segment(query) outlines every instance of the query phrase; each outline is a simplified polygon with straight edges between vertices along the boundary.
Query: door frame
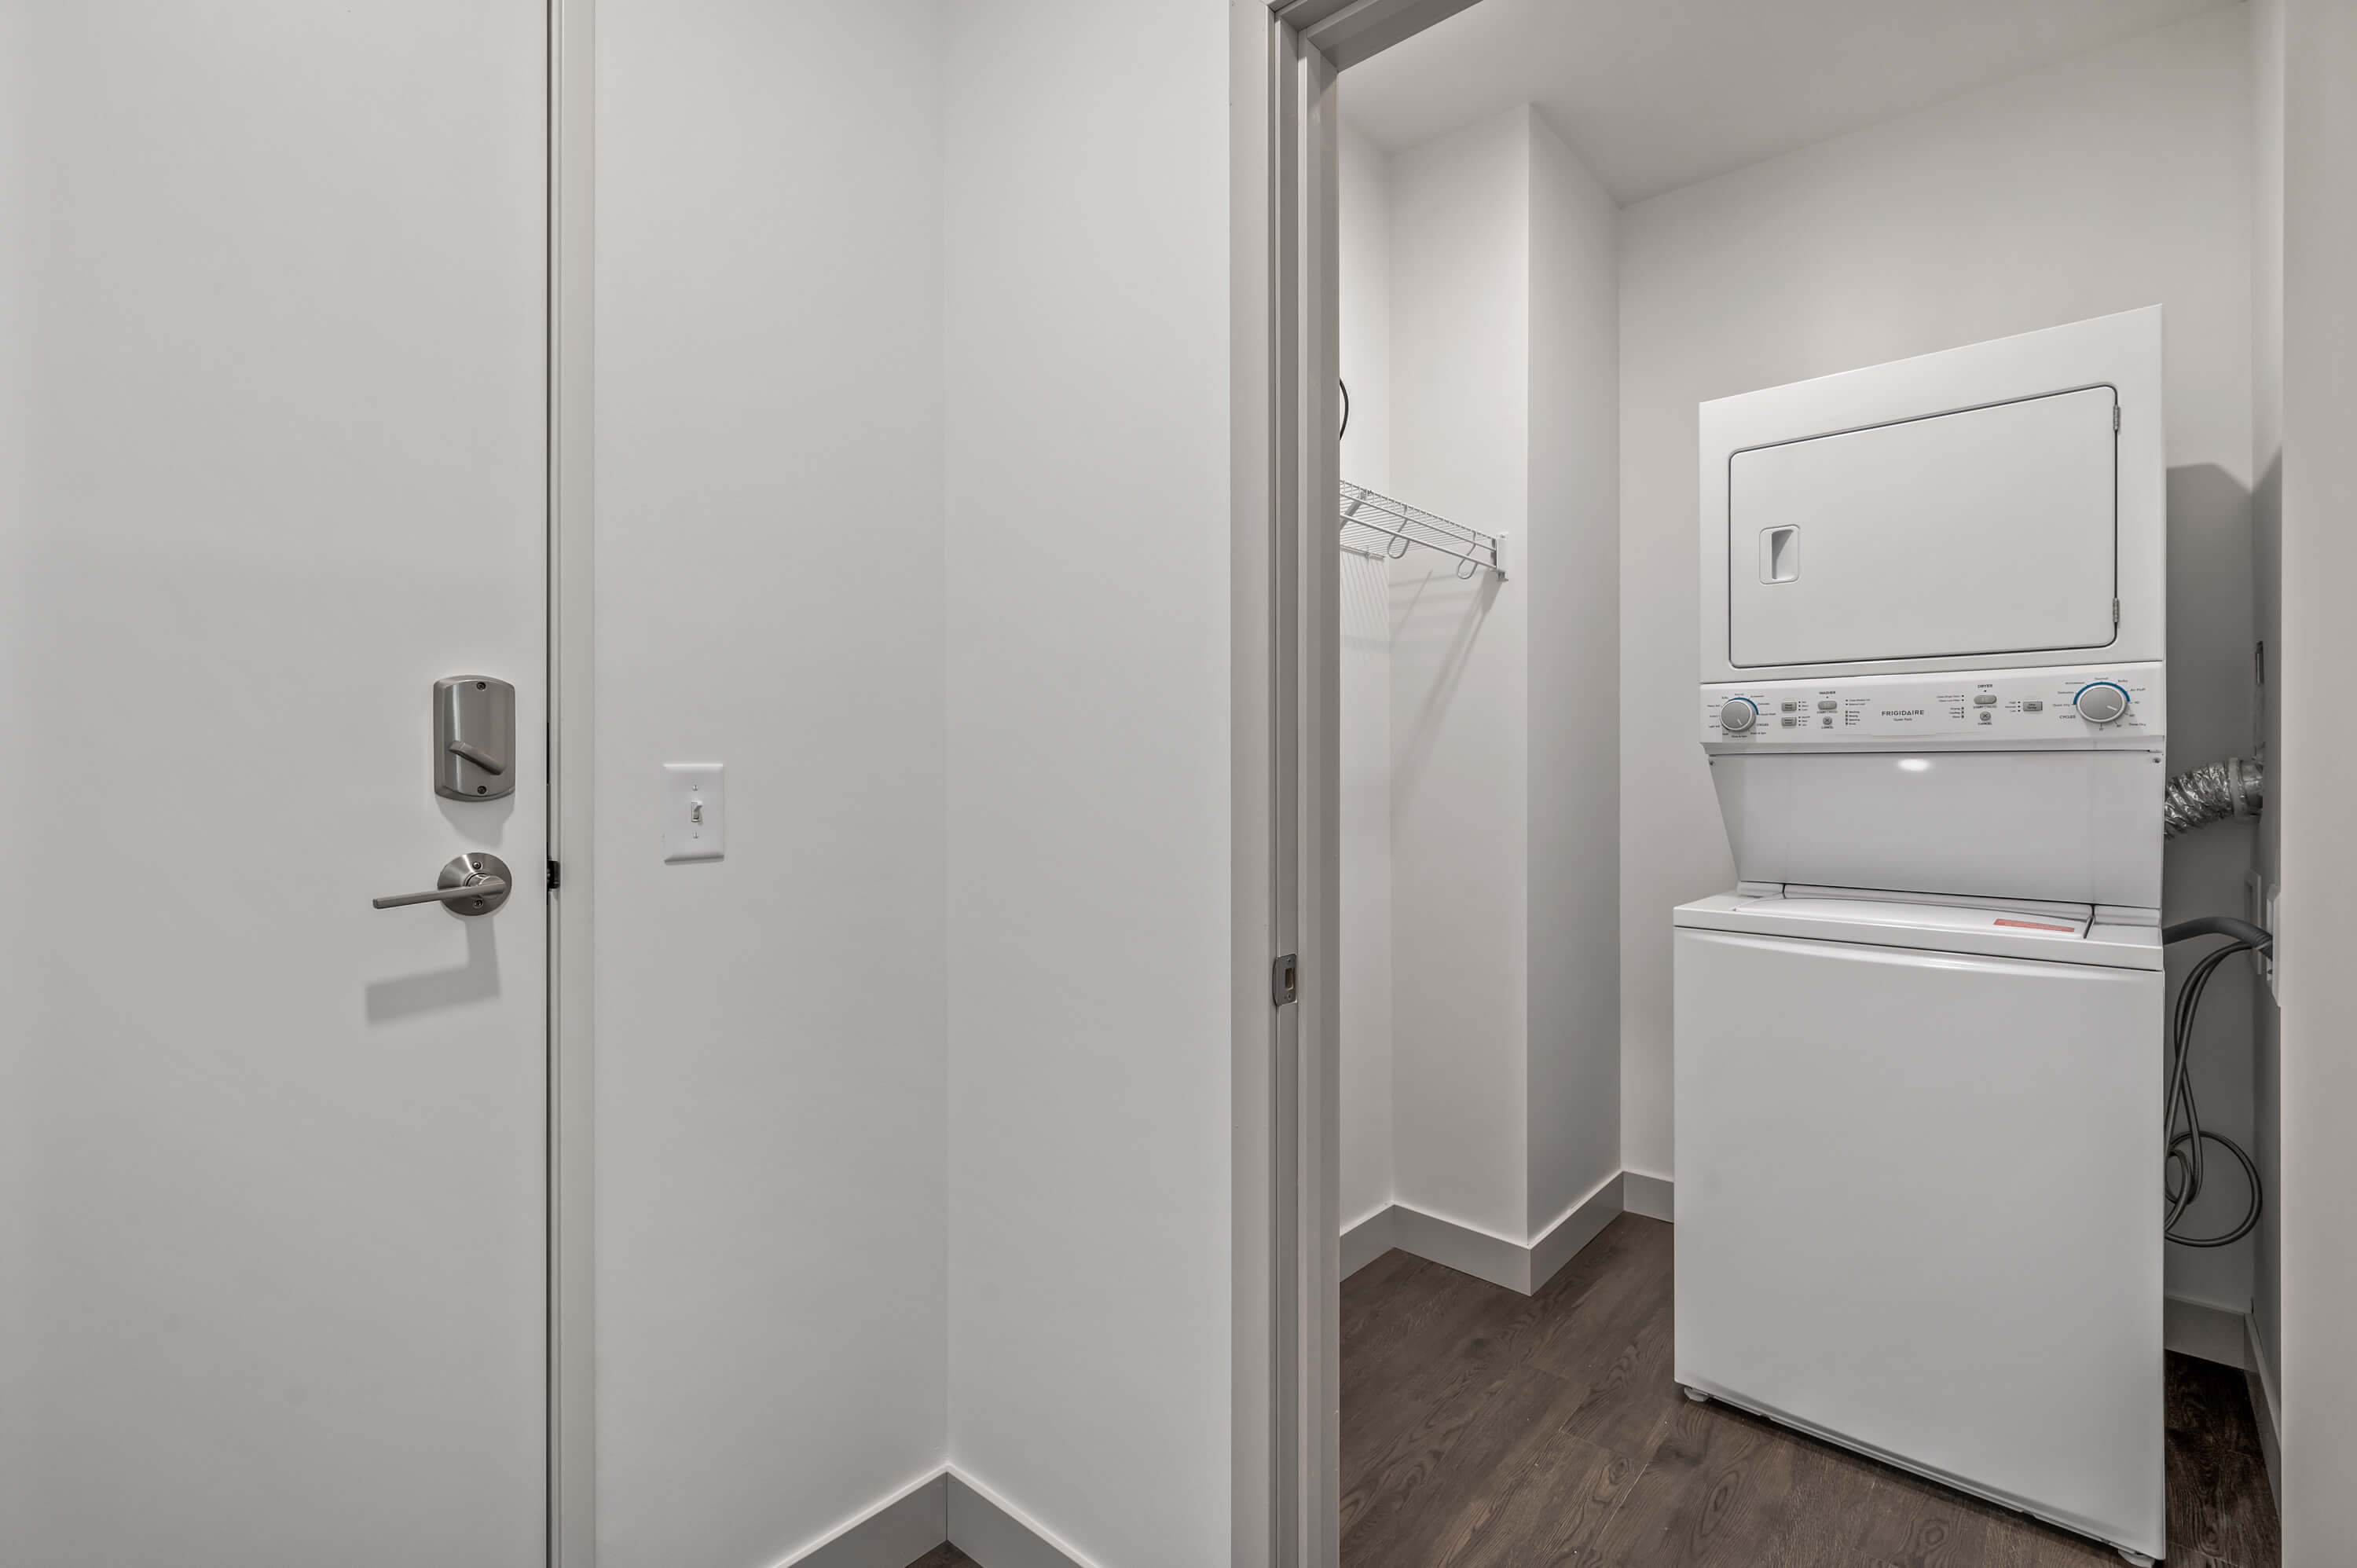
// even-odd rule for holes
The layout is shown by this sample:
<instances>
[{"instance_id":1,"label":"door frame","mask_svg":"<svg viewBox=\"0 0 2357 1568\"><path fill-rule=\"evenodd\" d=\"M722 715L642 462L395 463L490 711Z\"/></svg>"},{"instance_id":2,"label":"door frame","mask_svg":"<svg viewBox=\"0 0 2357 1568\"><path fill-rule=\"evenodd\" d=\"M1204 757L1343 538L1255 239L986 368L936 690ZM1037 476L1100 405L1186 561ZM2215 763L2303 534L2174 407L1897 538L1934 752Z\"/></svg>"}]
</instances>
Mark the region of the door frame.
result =
<instances>
[{"instance_id":1,"label":"door frame","mask_svg":"<svg viewBox=\"0 0 2357 1568\"><path fill-rule=\"evenodd\" d=\"M546 0L545 478L549 710L549 843L548 942L545 1062L546 1294L545 1554L548 1568L594 1568L596 1554L594 1175L593 673L594 670L594 0Z\"/></svg>"},{"instance_id":2,"label":"door frame","mask_svg":"<svg viewBox=\"0 0 2357 1568\"><path fill-rule=\"evenodd\" d=\"M1469 6L1476 0L1232 0L1232 807L1233 814L1233 1555L1237 1568L1336 1568L1340 1559L1339 949L1339 553L1333 531L1339 468L1338 73ZM1286 953L1297 956L1296 1001L1277 1002L1271 965Z\"/></svg>"}]
</instances>

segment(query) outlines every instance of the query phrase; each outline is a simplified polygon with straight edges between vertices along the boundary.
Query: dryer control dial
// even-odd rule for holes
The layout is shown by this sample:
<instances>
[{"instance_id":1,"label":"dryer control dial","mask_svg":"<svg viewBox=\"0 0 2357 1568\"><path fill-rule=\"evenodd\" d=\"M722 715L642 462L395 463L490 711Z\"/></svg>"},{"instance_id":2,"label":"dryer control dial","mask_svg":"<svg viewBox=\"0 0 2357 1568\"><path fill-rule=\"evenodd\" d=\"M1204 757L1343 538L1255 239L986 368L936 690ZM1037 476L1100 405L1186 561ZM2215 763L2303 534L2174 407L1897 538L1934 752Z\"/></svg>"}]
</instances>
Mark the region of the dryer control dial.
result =
<instances>
[{"instance_id":1,"label":"dryer control dial","mask_svg":"<svg viewBox=\"0 0 2357 1568\"><path fill-rule=\"evenodd\" d=\"M2125 687L2114 682L2102 681L2089 683L2079 691L2074 699L2075 709L2082 718L2097 725L2110 725L2126 715L2130 704L2129 693Z\"/></svg>"},{"instance_id":2,"label":"dryer control dial","mask_svg":"<svg viewBox=\"0 0 2357 1568\"><path fill-rule=\"evenodd\" d=\"M1749 733L1757 722L1758 709L1748 698L1734 698L1726 702L1719 711L1719 720L1722 730L1728 735L1739 735Z\"/></svg>"}]
</instances>

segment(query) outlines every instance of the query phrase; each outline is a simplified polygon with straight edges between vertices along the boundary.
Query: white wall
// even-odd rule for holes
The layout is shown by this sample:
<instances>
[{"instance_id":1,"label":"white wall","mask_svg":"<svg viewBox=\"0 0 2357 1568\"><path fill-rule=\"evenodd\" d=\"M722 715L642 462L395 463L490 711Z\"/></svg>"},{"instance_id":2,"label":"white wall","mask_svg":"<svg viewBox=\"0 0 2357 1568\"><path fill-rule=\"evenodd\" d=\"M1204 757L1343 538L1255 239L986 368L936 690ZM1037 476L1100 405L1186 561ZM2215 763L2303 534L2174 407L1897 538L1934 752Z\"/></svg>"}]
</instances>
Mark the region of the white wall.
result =
<instances>
[{"instance_id":1,"label":"white wall","mask_svg":"<svg viewBox=\"0 0 2357 1568\"><path fill-rule=\"evenodd\" d=\"M1397 155L1391 166L1391 464L1400 499L1509 538L1510 581L1457 577L1454 560L1415 550L1391 564L1393 1153L1397 1202L1521 1243L1534 1240L1619 1169L1617 632L1619 334L1614 204L1552 130L1525 107Z\"/></svg>"},{"instance_id":2,"label":"white wall","mask_svg":"<svg viewBox=\"0 0 2357 1568\"><path fill-rule=\"evenodd\" d=\"M773 1563L941 1465L946 1444L943 685L940 22L934 5L617 0L600 5L597 90L597 1320L600 1561L606 1565ZM664 865L656 832L658 766L683 758L728 764L729 854L719 864Z\"/></svg>"},{"instance_id":3,"label":"white wall","mask_svg":"<svg viewBox=\"0 0 2357 1568\"><path fill-rule=\"evenodd\" d=\"M1529 889L1528 1235L1535 1238L1620 1167L1620 926L1618 902L1620 798L1619 769L1619 298L1617 209L1608 194L1541 117L1533 115L1531 139L1531 315L1529 495L1516 586L1530 596L1528 725Z\"/></svg>"},{"instance_id":4,"label":"white wall","mask_svg":"<svg viewBox=\"0 0 2357 1568\"><path fill-rule=\"evenodd\" d=\"M1414 550L1392 566L1394 1161L1398 1200L1418 1210L1522 1242L1527 1221L1528 591L1482 572L1461 581L1450 558ZM1520 107L1393 159L1393 476L1400 499L1484 531L1523 533L1529 510L1532 113Z\"/></svg>"},{"instance_id":5,"label":"white wall","mask_svg":"<svg viewBox=\"0 0 2357 1568\"><path fill-rule=\"evenodd\" d=\"M2251 484L2250 106L2244 12L2217 11L1938 107L1632 206L1622 210L1621 669L1623 1108L1628 1165L1671 1176L1670 908L1732 884L1732 861L1691 720L1695 563L1695 404L1704 400L2148 304L2167 307L2172 768L2247 751L2251 742L2248 497ZM2206 1120L2238 1134L2250 1130L2247 969L2222 970L2206 1005L2201 1086ZM2169 847L2167 914L2240 910L2250 830L2222 825ZM2249 1300L2248 1243L2219 1255L2170 1251L2171 1289L2244 1309Z\"/></svg>"},{"instance_id":6,"label":"white wall","mask_svg":"<svg viewBox=\"0 0 2357 1568\"><path fill-rule=\"evenodd\" d=\"M2357 874L2348 812L2357 748L2339 705L2353 649L2345 588L2357 570L2357 476L2349 464L2349 432L2357 421L2357 195L2349 177L2357 158L2357 12L2341 0L2285 0L2282 491L2281 998L2281 1332L2285 1563L2294 1568L2346 1561L2357 1516L2357 1355L2349 1331L2357 1294L2357 1240L2350 1221L2351 1195L2357 1194L2357 1141L2349 1136L2345 1111L2357 1098L2357 1055L2343 977L2357 942L2357 911L2348 892Z\"/></svg>"},{"instance_id":7,"label":"white wall","mask_svg":"<svg viewBox=\"0 0 2357 1568\"><path fill-rule=\"evenodd\" d=\"M1340 1214L1346 1229L1393 1202L1391 761L1389 562L1346 550L1340 554ZM1390 212L1388 157L1344 125L1339 136L1339 348L1341 378L1351 395L1350 419L1341 437L1340 475L1349 481L1390 493Z\"/></svg>"},{"instance_id":8,"label":"white wall","mask_svg":"<svg viewBox=\"0 0 2357 1568\"><path fill-rule=\"evenodd\" d=\"M1107 1568L1196 1568L1229 1556L1231 1473L1231 1015L1229 19L1225 6L1169 1L1111 7L1078 0L1003 0L948 10L946 317L949 690L950 1445L952 1464Z\"/></svg>"}]
</instances>

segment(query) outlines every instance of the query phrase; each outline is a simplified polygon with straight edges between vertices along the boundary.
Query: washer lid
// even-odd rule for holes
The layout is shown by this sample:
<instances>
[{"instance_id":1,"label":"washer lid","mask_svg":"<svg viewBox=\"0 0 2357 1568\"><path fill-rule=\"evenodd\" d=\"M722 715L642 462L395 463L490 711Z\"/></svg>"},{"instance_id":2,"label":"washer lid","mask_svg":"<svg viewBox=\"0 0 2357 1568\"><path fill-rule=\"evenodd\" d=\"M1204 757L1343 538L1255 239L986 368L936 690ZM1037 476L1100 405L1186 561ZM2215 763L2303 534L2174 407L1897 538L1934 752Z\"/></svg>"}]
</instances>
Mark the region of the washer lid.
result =
<instances>
[{"instance_id":1,"label":"washer lid","mask_svg":"<svg viewBox=\"0 0 2357 1568\"><path fill-rule=\"evenodd\" d=\"M2040 940L2082 939L2092 922L2093 908L2082 905L2061 906L2041 903L2016 908L1907 901L1867 897L1810 896L1789 891L1781 897L1757 899L1738 909L1751 919L1821 919L1947 931L1995 931Z\"/></svg>"},{"instance_id":2,"label":"washer lid","mask_svg":"<svg viewBox=\"0 0 2357 1568\"><path fill-rule=\"evenodd\" d=\"M1793 886L1772 896L1721 895L1681 907L1675 911L1676 926L1803 940L1839 940L1935 951L2153 970L2162 967L2158 928L2099 924L2093 906L1987 899L1948 899Z\"/></svg>"}]
</instances>

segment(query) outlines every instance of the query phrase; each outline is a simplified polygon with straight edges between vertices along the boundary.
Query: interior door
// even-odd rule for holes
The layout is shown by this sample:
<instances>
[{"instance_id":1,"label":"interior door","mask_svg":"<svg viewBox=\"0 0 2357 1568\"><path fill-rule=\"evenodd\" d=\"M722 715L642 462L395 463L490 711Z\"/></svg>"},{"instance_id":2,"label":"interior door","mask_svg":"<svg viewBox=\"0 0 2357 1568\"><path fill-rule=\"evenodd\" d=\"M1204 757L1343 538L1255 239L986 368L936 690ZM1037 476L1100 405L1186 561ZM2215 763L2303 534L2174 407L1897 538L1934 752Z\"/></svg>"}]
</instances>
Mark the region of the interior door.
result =
<instances>
[{"instance_id":1,"label":"interior door","mask_svg":"<svg viewBox=\"0 0 2357 1568\"><path fill-rule=\"evenodd\" d=\"M0 297L5 706L0 709L0 866L7 889L0 1073L0 1562L34 1565L522 1568L544 1552L545 1391L545 8L541 0L243 0L227 6L79 0L0 15ZM462 673L514 683L513 791L458 801L435 794L432 683ZM496 913L467 918L436 904L375 910L371 897L421 891L462 851L501 856L518 886Z\"/></svg>"}]
</instances>

